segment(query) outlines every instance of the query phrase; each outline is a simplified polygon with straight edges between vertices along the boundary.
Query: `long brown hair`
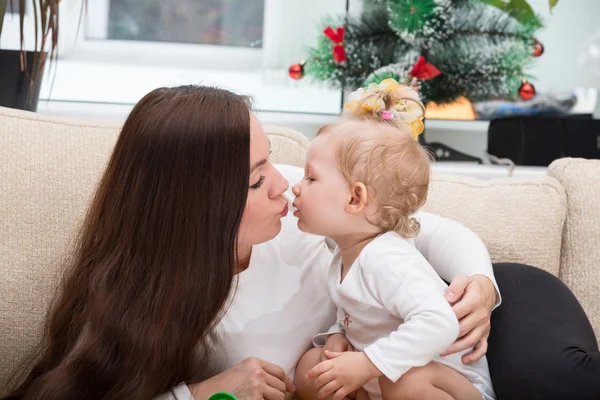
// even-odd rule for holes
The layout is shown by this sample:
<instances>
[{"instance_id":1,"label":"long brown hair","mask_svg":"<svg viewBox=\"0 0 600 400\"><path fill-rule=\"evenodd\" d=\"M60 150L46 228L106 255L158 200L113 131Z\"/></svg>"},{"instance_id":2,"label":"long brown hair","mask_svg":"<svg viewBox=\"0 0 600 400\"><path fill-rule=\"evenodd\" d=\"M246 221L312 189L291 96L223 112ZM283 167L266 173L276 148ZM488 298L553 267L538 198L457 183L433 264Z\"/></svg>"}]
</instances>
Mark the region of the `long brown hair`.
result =
<instances>
[{"instance_id":1,"label":"long brown hair","mask_svg":"<svg viewBox=\"0 0 600 400\"><path fill-rule=\"evenodd\" d=\"M197 86L184 86L175 88L160 88L146 95L133 109L125 123L85 220L70 268L66 273L61 290L47 319L41 350L36 356L37 361L24 380L6 399L115 399L147 400L198 374L205 364L209 337L222 314L232 288L238 233L249 186L250 106L247 98L221 89Z\"/></svg>"}]
</instances>

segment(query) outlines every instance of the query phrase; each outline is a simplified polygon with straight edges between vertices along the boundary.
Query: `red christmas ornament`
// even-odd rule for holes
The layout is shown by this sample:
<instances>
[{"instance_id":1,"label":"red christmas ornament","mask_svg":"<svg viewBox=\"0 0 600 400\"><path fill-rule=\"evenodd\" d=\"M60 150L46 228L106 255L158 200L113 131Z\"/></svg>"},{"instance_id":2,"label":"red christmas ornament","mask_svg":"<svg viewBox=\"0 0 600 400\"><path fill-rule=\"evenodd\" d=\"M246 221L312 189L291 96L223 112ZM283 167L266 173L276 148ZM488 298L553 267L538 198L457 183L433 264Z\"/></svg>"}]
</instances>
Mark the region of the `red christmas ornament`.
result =
<instances>
[{"instance_id":1,"label":"red christmas ornament","mask_svg":"<svg viewBox=\"0 0 600 400\"><path fill-rule=\"evenodd\" d=\"M421 80L425 80L433 78L441 74L441 73L435 66L430 63L426 62L424 57L421 55L413 67L411 71L410 76Z\"/></svg>"},{"instance_id":2,"label":"red christmas ornament","mask_svg":"<svg viewBox=\"0 0 600 400\"><path fill-rule=\"evenodd\" d=\"M541 56L544 52L544 48L543 44L536 39L534 39L534 50L532 55L535 57L537 57Z\"/></svg>"},{"instance_id":3,"label":"red christmas ornament","mask_svg":"<svg viewBox=\"0 0 600 400\"><path fill-rule=\"evenodd\" d=\"M536 91L534 86L525 80L523 80L523 83L519 89L519 93L520 97L524 100L530 100L536 95Z\"/></svg>"},{"instance_id":4,"label":"red christmas ornament","mask_svg":"<svg viewBox=\"0 0 600 400\"><path fill-rule=\"evenodd\" d=\"M289 68L289 75L292 79L297 80L301 79L304 75L304 66L305 62L301 62L301 63L292 64Z\"/></svg>"},{"instance_id":5,"label":"red christmas ornament","mask_svg":"<svg viewBox=\"0 0 600 400\"><path fill-rule=\"evenodd\" d=\"M344 27L338 27L335 31L330 25L324 30L324 34L335 44L333 48L332 55L335 62L341 63L347 60L343 42L345 30Z\"/></svg>"}]
</instances>

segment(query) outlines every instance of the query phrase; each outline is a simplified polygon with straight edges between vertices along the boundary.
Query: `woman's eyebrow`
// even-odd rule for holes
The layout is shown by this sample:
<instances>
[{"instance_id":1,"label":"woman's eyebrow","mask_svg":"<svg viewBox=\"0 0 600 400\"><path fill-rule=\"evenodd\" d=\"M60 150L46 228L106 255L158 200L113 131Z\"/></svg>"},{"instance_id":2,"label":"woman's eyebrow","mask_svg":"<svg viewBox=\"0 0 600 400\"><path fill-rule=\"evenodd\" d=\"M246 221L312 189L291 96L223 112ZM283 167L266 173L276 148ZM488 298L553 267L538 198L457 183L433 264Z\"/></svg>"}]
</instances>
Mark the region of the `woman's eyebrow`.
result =
<instances>
[{"instance_id":1,"label":"woman's eyebrow","mask_svg":"<svg viewBox=\"0 0 600 400\"><path fill-rule=\"evenodd\" d=\"M260 167L267 163L268 159L264 159L260 161L253 165L250 171L250 173L255 172L253 171ZM267 140L269 144L269 156L271 153L271 143L269 138L267 136Z\"/></svg>"},{"instance_id":2,"label":"woman's eyebrow","mask_svg":"<svg viewBox=\"0 0 600 400\"><path fill-rule=\"evenodd\" d=\"M258 162L253 165L250 171L251 173L258 168L266 164L267 160L268 159L264 159Z\"/></svg>"}]
</instances>

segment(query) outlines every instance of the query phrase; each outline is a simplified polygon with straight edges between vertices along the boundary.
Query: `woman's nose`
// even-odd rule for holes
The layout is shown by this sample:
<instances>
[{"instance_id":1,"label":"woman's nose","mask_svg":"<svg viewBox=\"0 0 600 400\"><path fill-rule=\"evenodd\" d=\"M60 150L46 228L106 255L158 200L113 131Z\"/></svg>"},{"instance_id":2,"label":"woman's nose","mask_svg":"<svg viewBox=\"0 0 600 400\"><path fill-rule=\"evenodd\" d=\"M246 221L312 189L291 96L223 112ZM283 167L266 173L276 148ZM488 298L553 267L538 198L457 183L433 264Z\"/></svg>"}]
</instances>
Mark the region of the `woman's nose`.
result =
<instances>
[{"instance_id":1,"label":"woman's nose","mask_svg":"<svg viewBox=\"0 0 600 400\"><path fill-rule=\"evenodd\" d=\"M274 185L275 191L273 194L275 194L271 197L273 198L277 197L283 194L289 187L289 183L283 176L280 172L275 169L276 172L278 176L277 183L278 184Z\"/></svg>"}]
</instances>

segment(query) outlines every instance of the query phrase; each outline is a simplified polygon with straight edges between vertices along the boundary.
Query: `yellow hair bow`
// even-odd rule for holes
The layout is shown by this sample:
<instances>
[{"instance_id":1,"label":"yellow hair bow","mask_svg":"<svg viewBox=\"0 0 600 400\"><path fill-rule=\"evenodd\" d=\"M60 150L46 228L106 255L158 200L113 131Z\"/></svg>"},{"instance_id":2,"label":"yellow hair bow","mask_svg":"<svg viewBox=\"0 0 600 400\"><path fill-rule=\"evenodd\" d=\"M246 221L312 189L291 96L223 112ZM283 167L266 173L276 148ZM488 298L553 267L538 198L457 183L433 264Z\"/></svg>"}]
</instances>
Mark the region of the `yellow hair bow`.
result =
<instances>
[{"instance_id":1,"label":"yellow hair bow","mask_svg":"<svg viewBox=\"0 0 600 400\"><path fill-rule=\"evenodd\" d=\"M358 105L362 103L360 111L374 114L380 116L385 120L392 119L397 119L403 124L408 125L415 139L424 131L423 115L425 109L416 91L408 86L398 83L395 79L387 78L382 81L378 84L372 83L366 88L360 88L352 92L349 96L348 101L344 106L344 112L356 112ZM383 99L371 98L366 101L362 102L363 98L375 92L383 92L394 93L399 100L387 111Z\"/></svg>"}]
</instances>

